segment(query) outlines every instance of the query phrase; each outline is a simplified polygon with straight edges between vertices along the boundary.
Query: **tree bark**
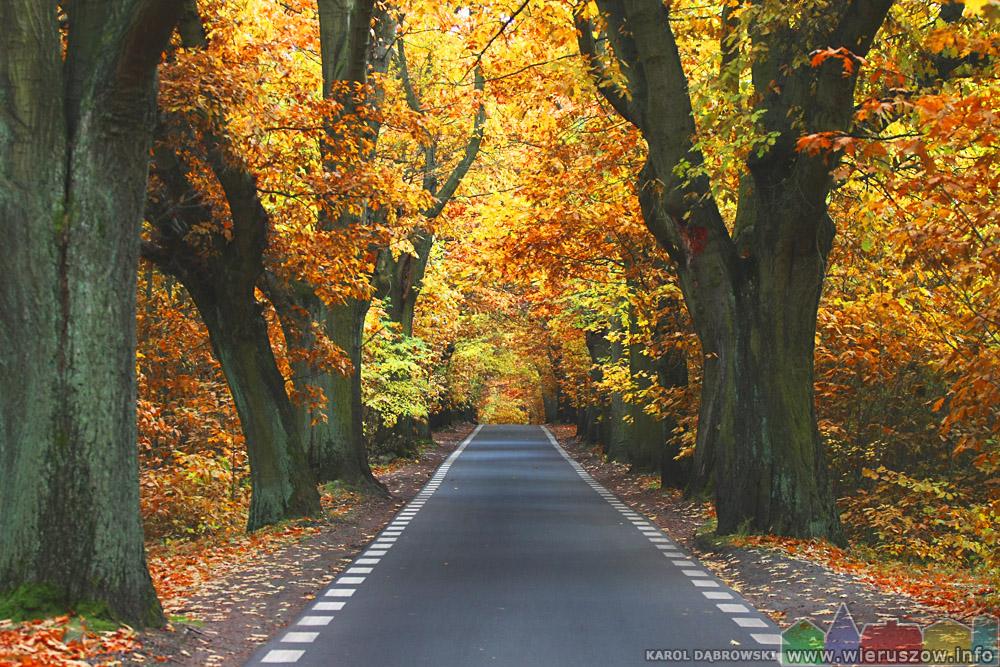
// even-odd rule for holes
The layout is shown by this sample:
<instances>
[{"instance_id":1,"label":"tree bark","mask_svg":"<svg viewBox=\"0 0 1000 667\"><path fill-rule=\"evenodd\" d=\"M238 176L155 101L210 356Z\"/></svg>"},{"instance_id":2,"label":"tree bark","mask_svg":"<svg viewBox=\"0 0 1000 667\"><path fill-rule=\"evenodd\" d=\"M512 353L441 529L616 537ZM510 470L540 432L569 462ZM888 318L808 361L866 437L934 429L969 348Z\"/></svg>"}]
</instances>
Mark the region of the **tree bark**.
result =
<instances>
[{"instance_id":1,"label":"tree bark","mask_svg":"<svg viewBox=\"0 0 1000 667\"><path fill-rule=\"evenodd\" d=\"M679 462L676 458L680 452L677 436L673 432L677 425L677 419L668 416L664 421L665 443L662 449L659 464L661 487L682 489L686 487L690 476L691 464L690 458ZM654 365L659 384L666 389L685 387L688 383L687 356L686 351L679 349L673 349L655 359Z\"/></svg>"},{"instance_id":2,"label":"tree bark","mask_svg":"<svg viewBox=\"0 0 1000 667\"><path fill-rule=\"evenodd\" d=\"M294 410L285 389L284 381L273 354L261 305L253 297L255 279L251 278L229 284L221 276L215 280L202 282L182 279L193 299L208 330L214 353L226 377L243 429L249 457L252 493L247 524L247 531L253 531L286 519L314 515L320 511L320 503L313 476L307 464Z\"/></svg>"},{"instance_id":3,"label":"tree bark","mask_svg":"<svg viewBox=\"0 0 1000 667\"><path fill-rule=\"evenodd\" d=\"M385 493L384 488L374 477L368 464L364 431L361 376L362 368L362 339L365 318L370 301L353 299L340 306L329 308L324 323L324 328L331 341L347 353L353 368L348 375L329 374L323 388L327 393L329 410L327 423L318 436L314 436L310 451L311 462L321 480L339 479L372 491Z\"/></svg>"},{"instance_id":4,"label":"tree bark","mask_svg":"<svg viewBox=\"0 0 1000 667\"><path fill-rule=\"evenodd\" d=\"M0 211L5 238L0 245L0 411L0 595L15 602L21 596L71 609L89 602L91 609L137 626L162 624L163 618L146 566L140 517L136 439L135 318L139 236L156 99L155 70L178 15L178 3L131 0L68 7L68 28L62 35L54 2L11 0L0 4Z\"/></svg>"},{"instance_id":5,"label":"tree bark","mask_svg":"<svg viewBox=\"0 0 1000 667\"><path fill-rule=\"evenodd\" d=\"M697 134L687 82L670 22L670 7L659 0L598 0L607 28L605 32L629 91L622 91L607 74L589 22L578 15L579 45L600 92L622 116L640 128L650 152L638 186L646 224L677 265L682 290L705 355L693 487L704 488L713 476L719 533L745 529L797 536L841 538L838 518L826 474L823 446L815 424L812 377L815 317L833 231L825 206L838 154L808 155L796 150L802 133L843 132L850 128L858 66L849 71L830 61L814 69L803 56L821 48L842 48L861 59L867 54L893 0L833 0L803 9L794 26L786 14L762 14L748 28L755 55L751 70L759 129L773 138L766 148L748 159L732 235L720 213L707 176L695 170L705 161L696 144ZM723 50L733 60L733 40Z\"/></svg>"}]
</instances>

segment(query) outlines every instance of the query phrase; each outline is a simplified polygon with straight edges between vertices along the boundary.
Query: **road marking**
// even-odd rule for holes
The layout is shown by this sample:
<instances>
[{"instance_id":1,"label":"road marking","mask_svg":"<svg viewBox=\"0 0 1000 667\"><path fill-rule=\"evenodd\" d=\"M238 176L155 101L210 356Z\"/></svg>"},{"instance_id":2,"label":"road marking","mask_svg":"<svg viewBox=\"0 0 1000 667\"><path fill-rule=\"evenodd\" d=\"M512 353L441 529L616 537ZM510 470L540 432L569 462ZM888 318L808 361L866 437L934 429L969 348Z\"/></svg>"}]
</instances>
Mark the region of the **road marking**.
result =
<instances>
[{"instance_id":1,"label":"road marking","mask_svg":"<svg viewBox=\"0 0 1000 667\"><path fill-rule=\"evenodd\" d=\"M715 600L720 599L734 599L734 595L728 592L718 591L706 591L702 593L706 598Z\"/></svg>"},{"instance_id":2,"label":"road marking","mask_svg":"<svg viewBox=\"0 0 1000 667\"><path fill-rule=\"evenodd\" d=\"M281 640L284 643L311 643L318 637L319 633L317 632L287 632Z\"/></svg>"},{"instance_id":3,"label":"road marking","mask_svg":"<svg viewBox=\"0 0 1000 667\"><path fill-rule=\"evenodd\" d=\"M301 650L272 650L261 659L261 663L295 663L305 652Z\"/></svg>"},{"instance_id":4,"label":"road marking","mask_svg":"<svg viewBox=\"0 0 1000 667\"><path fill-rule=\"evenodd\" d=\"M689 566L694 565L694 562L689 559L682 559L672 560L672 564L680 566Z\"/></svg>"},{"instance_id":5,"label":"road marking","mask_svg":"<svg viewBox=\"0 0 1000 667\"><path fill-rule=\"evenodd\" d=\"M331 597L351 597L355 593L356 589L350 588L334 588L327 591L325 595Z\"/></svg>"},{"instance_id":6,"label":"road marking","mask_svg":"<svg viewBox=\"0 0 1000 667\"><path fill-rule=\"evenodd\" d=\"M716 606L722 611L728 613L750 613L750 610L745 605L736 603L717 603Z\"/></svg>"},{"instance_id":7,"label":"road marking","mask_svg":"<svg viewBox=\"0 0 1000 667\"><path fill-rule=\"evenodd\" d=\"M693 579L692 582L696 587L707 587L716 588L721 587L719 583L713 580L707 579Z\"/></svg>"},{"instance_id":8,"label":"road marking","mask_svg":"<svg viewBox=\"0 0 1000 667\"><path fill-rule=\"evenodd\" d=\"M739 626L745 628L764 628L768 627L764 621L758 618L752 617L738 617L731 619Z\"/></svg>"},{"instance_id":9,"label":"road marking","mask_svg":"<svg viewBox=\"0 0 1000 667\"><path fill-rule=\"evenodd\" d=\"M337 579L337 584L354 585L363 583L366 577L343 577L343 576Z\"/></svg>"},{"instance_id":10,"label":"road marking","mask_svg":"<svg viewBox=\"0 0 1000 667\"><path fill-rule=\"evenodd\" d=\"M317 602L311 607L311 611L338 611L343 609L346 604L347 603L338 601L336 602Z\"/></svg>"},{"instance_id":11,"label":"road marking","mask_svg":"<svg viewBox=\"0 0 1000 667\"><path fill-rule=\"evenodd\" d=\"M346 570L346 574L369 574L373 571L373 567L352 567Z\"/></svg>"},{"instance_id":12,"label":"road marking","mask_svg":"<svg viewBox=\"0 0 1000 667\"><path fill-rule=\"evenodd\" d=\"M383 556L387 553L387 549L370 549L364 553L363 556L375 556L379 557Z\"/></svg>"},{"instance_id":13,"label":"road marking","mask_svg":"<svg viewBox=\"0 0 1000 667\"><path fill-rule=\"evenodd\" d=\"M751 633L751 637L760 644L772 646L781 644L781 635L773 634Z\"/></svg>"},{"instance_id":14,"label":"road marking","mask_svg":"<svg viewBox=\"0 0 1000 667\"><path fill-rule=\"evenodd\" d=\"M378 563L382 559L376 558L361 558L355 561L356 564L365 565L374 565Z\"/></svg>"},{"instance_id":15,"label":"road marking","mask_svg":"<svg viewBox=\"0 0 1000 667\"><path fill-rule=\"evenodd\" d=\"M689 577L707 577L711 576L708 573L701 570L693 569L682 569L682 573Z\"/></svg>"},{"instance_id":16,"label":"road marking","mask_svg":"<svg viewBox=\"0 0 1000 667\"><path fill-rule=\"evenodd\" d=\"M669 543L670 539L663 537L654 537L649 540L654 543Z\"/></svg>"},{"instance_id":17,"label":"road marking","mask_svg":"<svg viewBox=\"0 0 1000 667\"><path fill-rule=\"evenodd\" d=\"M306 626L326 626L333 620L333 616L304 616L298 621L297 625Z\"/></svg>"}]
</instances>

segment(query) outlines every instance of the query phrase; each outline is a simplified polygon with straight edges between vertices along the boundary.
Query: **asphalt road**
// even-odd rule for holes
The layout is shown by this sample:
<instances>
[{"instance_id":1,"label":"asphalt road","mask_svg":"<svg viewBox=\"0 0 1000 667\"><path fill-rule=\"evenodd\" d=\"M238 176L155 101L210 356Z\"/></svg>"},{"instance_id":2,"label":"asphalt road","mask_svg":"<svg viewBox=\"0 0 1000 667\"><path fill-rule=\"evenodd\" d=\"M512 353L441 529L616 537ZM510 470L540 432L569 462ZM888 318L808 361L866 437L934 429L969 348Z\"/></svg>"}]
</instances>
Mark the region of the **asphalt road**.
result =
<instances>
[{"instance_id":1,"label":"asphalt road","mask_svg":"<svg viewBox=\"0 0 1000 667\"><path fill-rule=\"evenodd\" d=\"M649 658L685 665L708 664L709 656L697 652L777 649L778 629L662 533L600 486L562 451L544 428L525 426L487 426L479 428L439 469L425 488L329 588L320 592L302 617L260 649L248 663L346 667L601 666L650 664ZM746 664L753 660L715 659L714 664ZM760 657L715 654L716 658Z\"/></svg>"}]
</instances>

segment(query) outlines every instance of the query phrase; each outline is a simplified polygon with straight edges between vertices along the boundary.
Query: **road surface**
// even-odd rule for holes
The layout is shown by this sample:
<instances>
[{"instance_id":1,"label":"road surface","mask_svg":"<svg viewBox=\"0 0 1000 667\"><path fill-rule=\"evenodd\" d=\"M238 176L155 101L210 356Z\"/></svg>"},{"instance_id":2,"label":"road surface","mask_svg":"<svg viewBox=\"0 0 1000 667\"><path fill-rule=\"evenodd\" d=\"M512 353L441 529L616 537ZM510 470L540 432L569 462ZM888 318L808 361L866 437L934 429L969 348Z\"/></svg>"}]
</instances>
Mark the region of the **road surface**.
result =
<instances>
[{"instance_id":1,"label":"road surface","mask_svg":"<svg viewBox=\"0 0 1000 667\"><path fill-rule=\"evenodd\" d=\"M320 592L303 615L254 654L248 665L284 664L339 667L611 666L666 663L677 665L708 664L709 658L699 651L749 651L743 655L714 653L716 665L767 661L759 652L778 647L778 629L661 532L599 485L561 449L545 428L529 426L487 426L478 428L437 471L420 493L332 585Z\"/></svg>"}]
</instances>

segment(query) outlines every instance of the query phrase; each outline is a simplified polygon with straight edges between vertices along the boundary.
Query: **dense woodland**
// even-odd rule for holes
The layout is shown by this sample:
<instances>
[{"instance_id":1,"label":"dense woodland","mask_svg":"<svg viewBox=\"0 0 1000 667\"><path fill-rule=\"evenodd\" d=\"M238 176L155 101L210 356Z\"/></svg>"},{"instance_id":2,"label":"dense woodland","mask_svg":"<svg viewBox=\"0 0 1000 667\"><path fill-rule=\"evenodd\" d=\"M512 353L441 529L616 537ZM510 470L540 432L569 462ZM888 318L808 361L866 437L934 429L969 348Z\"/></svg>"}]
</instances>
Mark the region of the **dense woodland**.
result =
<instances>
[{"instance_id":1,"label":"dense woodland","mask_svg":"<svg viewBox=\"0 0 1000 667\"><path fill-rule=\"evenodd\" d=\"M142 627L164 622L143 547L216 539L322 513L332 493L385 494L372 468L416 453L433 428L463 420L503 423L569 422L608 456L714 507L718 533L817 539L921 567L966 571L997 583L1000 572L1000 172L997 2L913 0L627 0L446 3L360 0L108 0L98 3L9 0L0 3L0 507L0 588L16 618L18 600L43 597L63 609L89 602L114 619Z\"/></svg>"}]
</instances>

